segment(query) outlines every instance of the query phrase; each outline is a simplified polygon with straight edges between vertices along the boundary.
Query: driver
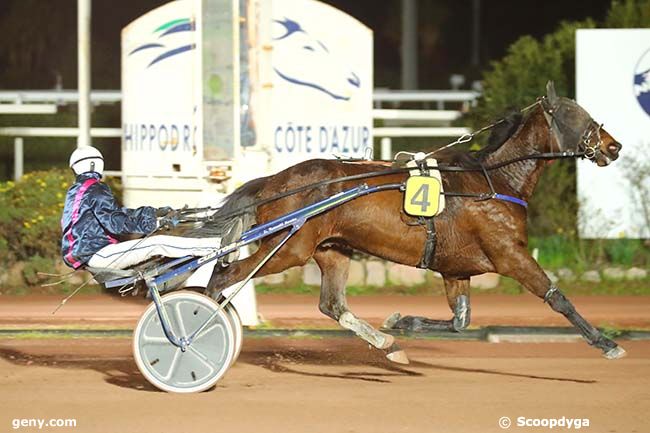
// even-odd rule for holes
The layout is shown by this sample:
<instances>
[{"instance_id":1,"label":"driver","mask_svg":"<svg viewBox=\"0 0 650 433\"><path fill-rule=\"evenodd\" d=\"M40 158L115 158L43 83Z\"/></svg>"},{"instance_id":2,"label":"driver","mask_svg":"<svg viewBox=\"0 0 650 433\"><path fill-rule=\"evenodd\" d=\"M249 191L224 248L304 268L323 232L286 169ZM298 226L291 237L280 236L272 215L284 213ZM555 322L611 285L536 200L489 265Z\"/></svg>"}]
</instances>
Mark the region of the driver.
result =
<instances>
[{"instance_id":1,"label":"driver","mask_svg":"<svg viewBox=\"0 0 650 433\"><path fill-rule=\"evenodd\" d=\"M76 176L75 182L68 190L61 220L62 234L61 252L64 262L75 270L81 267L123 269L144 261L154 256L176 257L193 256L204 256L219 247L226 240L218 237L204 238L190 238L175 236L156 235L141 239L119 242L117 237L125 235L147 235L162 227L175 227L178 223L178 212L169 207L155 208L146 206L135 209L119 207L110 188L101 181L104 168L104 158L97 148L86 146L75 149L70 158L69 165ZM232 241L237 239L241 233L241 222L236 222L224 237Z\"/></svg>"}]
</instances>

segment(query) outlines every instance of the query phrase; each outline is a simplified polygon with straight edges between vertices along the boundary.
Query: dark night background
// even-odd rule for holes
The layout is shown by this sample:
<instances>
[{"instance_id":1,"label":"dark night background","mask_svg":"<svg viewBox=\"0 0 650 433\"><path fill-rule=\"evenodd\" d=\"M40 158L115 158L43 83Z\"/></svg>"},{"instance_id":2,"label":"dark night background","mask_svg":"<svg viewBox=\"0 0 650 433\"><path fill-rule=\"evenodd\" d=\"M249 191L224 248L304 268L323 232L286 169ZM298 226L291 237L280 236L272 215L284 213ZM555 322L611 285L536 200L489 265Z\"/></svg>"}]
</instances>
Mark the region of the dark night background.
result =
<instances>
[{"instance_id":1,"label":"dark night background","mask_svg":"<svg viewBox=\"0 0 650 433\"><path fill-rule=\"evenodd\" d=\"M420 0L418 13L419 73L419 87L423 89L449 88L449 74L458 73L466 74L470 81L480 78L480 71L492 61L504 55L509 45L521 36L527 34L538 37L550 32L563 20L578 20L590 17L601 21L610 5L611 0L482 0L481 5L480 68L470 67L472 27L472 0ZM63 88L76 88L76 0L0 0L0 26L3 35L0 44L0 89L45 89L54 87L59 76ZM92 5L92 87L96 89L120 89L120 30L134 19L167 1L159 0L93 0ZM352 15L373 29L375 33L375 87L400 88L400 50L401 0L323 0Z\"/></svg>"},{"instance_id":2,"label":"dark night background","mask_svg":"<svg viewBox=\"0 0 650 433\"><path fill-rule=\"evenodd\" d=\"M539 37L553 31L561 21L581 20L587 17L602 21L612 0L482 0L480 18L480 65L471 67L472 39L472 0L418 0L419 89L450 89L449 78L451 74L465 74L466 88L488 68L491 61L502 58L511 43L526 34ZM77 0L0 0L0 90L77 88ZM163 0L92 0L92 89L120 90L120 30L142 14L168 2ZM323 0L358 19L374 30L375 87L398 89L401 85L401 0ZM25 141L25 167L27 171L65 166L68 155L75 147L75 139L27 137ZM0 126L77 126L76 104L60 106L57 115L0 115ZM120 124L119 104L95 106L92 115L92 125L98 127L114 127ZM13 138L0 136L0 179L9 179L13 174ZM95 138L92 143L105 152L107 169L120 169L119 152L113 152L120 140L111 138Z\"/></svg>"}]
</instances>

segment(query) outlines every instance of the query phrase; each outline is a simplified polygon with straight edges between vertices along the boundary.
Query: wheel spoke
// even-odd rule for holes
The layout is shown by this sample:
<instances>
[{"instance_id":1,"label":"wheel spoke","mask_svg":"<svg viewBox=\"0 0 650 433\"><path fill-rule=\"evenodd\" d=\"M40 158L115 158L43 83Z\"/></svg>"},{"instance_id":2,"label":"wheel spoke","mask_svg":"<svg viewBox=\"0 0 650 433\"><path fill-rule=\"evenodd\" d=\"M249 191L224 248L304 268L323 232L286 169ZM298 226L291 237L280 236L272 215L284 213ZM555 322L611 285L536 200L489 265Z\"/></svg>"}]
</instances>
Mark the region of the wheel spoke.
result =
<instances>
[{"instance_id":1,"label":"wheel spoke","mask_svg":"<svg viewBox=\"0 0 650 433\"><path fill-rule=\"evenodd\" d=\"M216 370L216 366L204 355L192 346L188 346L188 350L194 354L198 360L211 370L210 374Z\"/></svg>"},{"instance_id":2,"label":"wheel spoke","mask_svg":"<svg viewBox=\"0 0 650 433\"><path fill-rule=\"evenodd\" d=\"M199 334L193 339L193 341L197 341L202 337L208 334L214 330L220 327L223 331L223 327L221 323L216 323L206 328ZM223 332L224 332L225 335L225 329Z\"/></svg>"},{"instance_id":3,"label":"wheel spoke","mask_svg":"<svg viewBox=\"0 0 650 433\"><path fill-rule=\"evenodd\" d=\"M178 366L180 358L182 353L180 348L177 348L176 350L168 371L166 375L165 374L165 379L168 380L172 377L176 370Z\"/></svg>"},{"instance_id":4,"label":"wheel spoke","mask_svg":"<svg viewBox=\"0 0 650 433\"><path fill-rule=\"evenodd\" d=\"M149 344L160 345L171 344L171 342L165 337L155 337L151 336L143 335L141 339L144 344Z\"/></svg>"},{"instance_id":5,"label":"wheel spoke","mask_svg":"<svg viewBox=\"0 0 650 433\"><path fill-rule=\"evenodd\" d=\"M173 305L173 309L174 313L178 326L178 330L180 334L179 337L186 337L187 335L182 317L182 315L180 309L181 302L178 302Z\"/></svg>"}]
</instances>

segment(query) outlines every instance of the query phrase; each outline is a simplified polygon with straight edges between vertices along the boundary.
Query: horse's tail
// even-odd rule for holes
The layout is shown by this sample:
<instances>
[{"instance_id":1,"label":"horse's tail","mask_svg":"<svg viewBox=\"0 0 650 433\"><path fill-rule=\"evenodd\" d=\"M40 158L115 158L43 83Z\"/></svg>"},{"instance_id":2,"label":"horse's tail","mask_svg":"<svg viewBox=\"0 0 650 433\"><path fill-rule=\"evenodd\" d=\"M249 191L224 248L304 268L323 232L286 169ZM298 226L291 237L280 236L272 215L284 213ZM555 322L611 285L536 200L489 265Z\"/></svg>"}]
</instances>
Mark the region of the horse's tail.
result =
<instances>
[{"instance_id":1,"label":"horse's tail","mask_svg":"<svg viewBox=\"0 0 650 433\"><path fill-rule=\"evenodd\" d=\"M261 191L267 180L265 177L254 179L237 188L233 193L226 197L217 211L206 221L199 226L187 231L182 235L190 237L217 237L221 236L229 229L232 224L233 219L238 218L242 220L244 232L256 224L256 209L253 205L259 198Z\"/></svg>"},{"instance_id":2,"label":"horse's tail","mask_svg":"<svg viewBox=\"0 0 650 433\"><path fill-rule=\"evenodd\" d=\"M262 177L251 180L238 188L224 200L223 204L216 212L213 217L215 221L223 220L226 221L232 218L243 217L244 230L247 230L256 223L256 207L252 206L260 197L261 191L269 177Z\"/></svg>"}]
</instances>

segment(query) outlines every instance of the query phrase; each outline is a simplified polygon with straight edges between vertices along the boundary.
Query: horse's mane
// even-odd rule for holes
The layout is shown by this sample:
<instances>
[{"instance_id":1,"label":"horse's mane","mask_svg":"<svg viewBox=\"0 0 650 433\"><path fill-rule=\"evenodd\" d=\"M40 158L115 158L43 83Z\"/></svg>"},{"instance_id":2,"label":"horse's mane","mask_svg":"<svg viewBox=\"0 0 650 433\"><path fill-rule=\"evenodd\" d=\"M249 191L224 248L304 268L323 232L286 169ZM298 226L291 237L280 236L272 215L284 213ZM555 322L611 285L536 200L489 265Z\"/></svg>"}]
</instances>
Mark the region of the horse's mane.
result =
<instances>
[{"instance_id":1,"label":"horse's mane","mask_svg":"<svg viewBox=\"0 0 650 433\"><path fill-rule=\"evenodd\" d=\"M472 168L477 167L491 154L497 150L516 133L523 121L523 115L518 111L511 111L501 119L501 121L492 128L489 136L487 145L478 151L470 151L458 150L450 148L435 153L436 158L449 164Z\"/></svg>"}]
</instances>

